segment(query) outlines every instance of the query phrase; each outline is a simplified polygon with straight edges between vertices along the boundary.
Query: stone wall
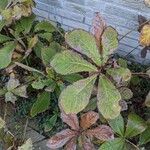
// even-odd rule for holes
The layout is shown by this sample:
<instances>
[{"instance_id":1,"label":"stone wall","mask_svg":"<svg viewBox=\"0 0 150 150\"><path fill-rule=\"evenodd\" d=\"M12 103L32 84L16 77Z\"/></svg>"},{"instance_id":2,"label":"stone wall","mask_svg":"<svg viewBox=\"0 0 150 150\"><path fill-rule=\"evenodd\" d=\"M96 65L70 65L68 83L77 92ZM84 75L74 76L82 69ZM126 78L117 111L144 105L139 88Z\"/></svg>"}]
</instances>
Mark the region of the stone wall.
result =
<instances>
[{"instance_id":1,"label":"stone wall","mask_svg":"<svg viewBox=\"0 0 150 150\"><path fill-rule=\"evenodd\" d=\"M139 34L137 31L138 23L138 15L142 15L150 19L150 8L149 8L144 4L143 0L36 0L36 7L34 11L40 19L46 19L57 22L61 23L62 27L66 30L71 30L74 28L82 28L89 31L91 27L93 15L94 15L94 12L100 12L103 16L107 22L107 24L111 25L117 29L119 33L119 38L120 38L124 35L132 30L134 30L133 31L120 41L120 44L117 53L122 56L125 56L136 47L138 47L130 54L129 59L135 60L141 63L145 64L150 63L150 50L145 59L140 58L141 47L138 42Z\"/></svg>"}]
</instances>

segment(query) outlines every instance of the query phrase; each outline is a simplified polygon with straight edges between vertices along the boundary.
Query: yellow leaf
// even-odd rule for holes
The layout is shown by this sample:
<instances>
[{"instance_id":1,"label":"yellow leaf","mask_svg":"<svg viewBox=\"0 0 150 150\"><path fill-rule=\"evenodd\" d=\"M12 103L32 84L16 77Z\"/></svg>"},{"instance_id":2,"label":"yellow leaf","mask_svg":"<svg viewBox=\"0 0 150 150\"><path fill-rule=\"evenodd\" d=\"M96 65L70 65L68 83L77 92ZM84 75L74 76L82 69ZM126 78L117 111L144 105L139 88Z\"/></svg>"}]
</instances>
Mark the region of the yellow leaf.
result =
<instances>
[{"instance_id":1,"label":"yellow leaf","mask_svg":"<svg viewBox=\"0 0 150 150\"><path fill-rule=\"evenodd\" d=\"M142 46L150 46L150 25L148 24L146 25L142 28L142 29L140 37L140 42Z\"/></svg>"},{"instance_id":2,"label":"yellow leaf","mask_svg":"<svg viewBox=\"0 0 150 150\"><path fill-rule=\"evenodd\" d=\"M38 41L38 37L36 35L30 39L28 44L28 48L31 49L35 46Z\"/></svg>"}]
</instances>

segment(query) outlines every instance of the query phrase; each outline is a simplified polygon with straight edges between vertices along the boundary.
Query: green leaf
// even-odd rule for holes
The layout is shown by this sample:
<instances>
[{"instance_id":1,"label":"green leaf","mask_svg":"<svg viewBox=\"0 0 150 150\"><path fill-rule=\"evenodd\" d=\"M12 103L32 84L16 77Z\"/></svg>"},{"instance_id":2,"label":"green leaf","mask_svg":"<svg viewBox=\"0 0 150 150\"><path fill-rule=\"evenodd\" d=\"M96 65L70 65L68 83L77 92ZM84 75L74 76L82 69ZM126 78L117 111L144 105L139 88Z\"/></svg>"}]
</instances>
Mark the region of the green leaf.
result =
<instances>
[{"instance_id":1,"label":"green leaf","mask_svg":"<svg viewBox=\"0 0 150 150\"><path fill-rule=\"evenodd\" d=\"M60 51L61 47L58 43L54 42L52 42L49 47L44 47L41 51L41 55L43 62L45 65L49 65L52 58L56 53Z\"/></svg>"},{"instance_id":2,"label":"green leaf","mask_svg":"<svg viewBox=\"0 0 150 150\"><path fill-rule=\"evenodd\" d=\"M44 46L44 44L40 41L39 40L35 46L34 45L33 51L35 52L36 56L40 58L41 59L42 59L41 56L41 51Z\"/></svg>"},{"instance_id":3,"label":"green leaf","mask_svg":"<svg viewBox=\"0 0 150 150\"><path fill-rule=\"evenodd\" d=\"M125 140L126 139L120 138L116 138L113 140L108 141L103 144L102 145L99 150L139 150L139 148L137 146L130 142Z\"/></svg>"},{"instance_id":4,"label":"green leaf","mask_svg":"<svg viewBox=\"0 0 150 150\"><path fill-rule=\"evenodd\" d=\"M0 3L0 11L4 9L5 9L6 5L7 7L8 1L9 0L1 0Z\"/></svg>"},{"instance_id":5,"label":"green leaf","mask_svg":"<svg viewBox=\"0 0 150 150\"><path fill-rule=\"evenodd\" d=\"M64 80L70 83L73 83L79 80L84 79L82 78L84 77L79 74L72 74L68 75L62 76L63 80Z\"/></svg>"},{"instance_id":6,"label":"green leaf","mask_svg":"<svg viewBox=\"0 0 150 150\"><path fill-rule=\"evenodd\" d=\"M32 15L28 17L23 17L18 21L16 22L15 27L15 35L18 36L21 32L25 34L28 34L30 31L32 27L35 17L35 15Z\"/></svg>"},{"instance_id":7,"label":"green leaf","mask_svg":"<svg viewBox=\"0 0 150 150\"><path fill-rule=\"evenodd\" d=\"M5 122L0 116L0 129L4 128L5 126Z\"/></svg>"},{"instance_id":8,"label":"green leaf","mask_svg":"<svg viewBox=\"0 0 150 150\"><path fill-rule=\"evenodd\" d=\"M100 54L98 49L96 43L95 37L91 34L85 31L80 29L77 29L67 33L66 36L66 41L69 45L71 47L77 51L87 56L93 60L97 65L101 65L101 63Z\"/></svg>"},{"instance_id":9,"label":"green leaf","mask_svg":"<svg viewBox=\"0 0 150 150\"><path fill-rule=\"evenodd\" d=\"M78 54L72 51L66 50L62 52L55 55L53 60L51 61L51 65L55 70L56 72L61 74L64 75L80 72L93 72L97 71L97 68L90 63L85 60Z\"/></svg>"},{"instance_id":10,"label":"green leaf","mask_svg":"<svg viewBox=\"0 0 150 150\"><path fill-rule=\"evenodd\" d=\"M132 98L133 97L133 93L129 88L125 87L121 87L120 89L119 87L119 91L123 100L128 100Z\"/></svg>"},{"instance_id":11,"label":"green leaf","mask_svg":"<svg viewBox=\"0 0 150 150\"><path fill-rule=\"evenodd\" d=\"M35 81L31 84L34 89L39 89L37 90L42 89L45 87L45 84L42 79L38 79L40 80Z\"/></svg>"},{"instance_id":12,"label":"green leaf","mask_svg":"<svg viewBox=\"0 0 150 150\"><path fill-rule=\"evenodd\" d=\"M144 120L137 115L135 114L130 114L129 113L128 120L126 128L125 135L126 138L130 138L142 133L142 132L146 130L147 126Z\"/></svg>"},{"instance_id":13,"label":"green leaf","mask_svg":"<svg viewBox=\"0 0 150 150\"><path fill-rule=\"evenodd\" d=\"M22 97L27 98L27 91L26 90L27 86L25 85L21 85L23 86L20 86L12 90L12 93L18 96Z\"/></svg>"},{"instance_id":14,"label":"green leaf","mask_svg":"<svg viewBox=\"0 0 150 150\"><path fill-rule=\"evenodd\" d=\"M111 127L115 133L116 133L122 136L123 138L125 130L123 117L120 115L119 116L112 120L109 120L108 122Z\"/></svg>"},{"instance_id":15,"label":"green leaf","mask_svg":"<svg viewBox=\"0 0 150 150\"><path fill-rule=\"evenodd\" d=\"M137 76L132 76L131 81L130 82L135 86L139 84L141 80L142 79Z\"/></svg>"},{"instance_id":16,"label":"green leaf","mask_svg":"<svg viewBox=\"0 0 150 150\"><path fill-rule=\"evenodd\" d=\"M121 101L121 96L119 92L116 88L106 76L102 75L101 75L99 79L98 90L97 98L98 100L98 108L101 113L104 117L104 118L109 119L113 119L117 117L118 116L119 116L121 109L120 105L119 104L120 99Z\"/></svg>"},{"instance_id":17,"label":"green leaf","mask_svg":"<svg viewBox=\"0 0 150 150\"><path fill-rule=\"evenodd\" d=\"M80 80L69 86L65 89L62 92L59 99L60 99L60 103L63 109L67 114L72 113L76 113L76 114L85 108L89 102L90 97L92 92L95 81L97 76L95 75L94 75L90 77L82 80Z\"/></svg>"},{"instance_id":18,"label":"green leaf","mask_svg":"<svg viewBox=\"0 0 150 150\"><path fill-rule=\"evenodd\" d=\"M15 48L16 44L12 42L8 43L7 43L5 47L4 45L4 47L0 49L0 69L2 69L8 66L11 62L12 55Z\"/></svg>"},{"instance_id":19,"label":"green leaf","mask_svg":"<svg viewBox=\"0 0 150 150\"><path fill-rule=\"evenodd\" d=\"M116 50L118 46L118 34L116 30L110 26L108 27L104 30L104 32L102 36L102 44L101 42L103 50L102 52L103 56L103 58L107 58L108 56L114 52L114 50Z\"/></svg>"},{"instance_id":20,"label":"green leaf","mask_svg":"<svg viewBox=\"0 0 150 150\"><path fill-rule=\"evenodd\" d=\"M28 139L23 145L18 147L18 150L33 150L33 145L31 139Z\"/></svg>"},{"instance_id":21,"label":"green leaf","mask_svg":"<svg viewBox=\"0 0 150 150\"><path fill-rule=\"evenodd\" d=\"M36 32L39 31L52 32L56 31L56 29L50 22L46 21L42 21L40 22L35 26L35 30Z\"/></svg>"},{"instance_id":22,"label":"green leaf","mask_svg":"<svg viewBox=\"0 0 150 150\"><path fill-rule=\"evenodd\" d=\"M37 100L33 105L31 109L30 115L32 116L30 117L35 117L36 115L45 111L48 109L49 109L50 101L50 93L46 92L42 92L44 93L39 94Z\"/></svg>"},{"instance_id":23,"label":"green leaf","mask_svg":"<svg viewBox=\"0 0 150 150\"><path fill-rule=\"evenodd\" d=\"M131 78L131 73L129 69L120 67L121 68L111 68L107 70L107 73L111 76L112 76L114 80L118 83L123 82L121 81L125 82L129 81Z\"/></svg>"},{"instance_id":24,"label":"green leaf","mask_svg":"<svg viewBox=\"0 0 150 150\"><path fill-rule=\"evenodd\" d=\"M28 44L28 48L31 49L35 46L38 41L38 38L36 34L34 37L30 38Z\"/></svg>"},{"instance_id":25,"label":"green leaf","mask_svg":"<svg viewBox=\"0 0 150 150\"><path fill-rule=\"evenodd\" d=\"M148 107L150 107L150 90L147 96L146 95L145 105Z\"/></svg>"},{"instance_id":26,"label":"green leaf","mask_svg":"<svg viewBox=\"0 0 150 150\"><path fill-rule=\"evenodd\" d=\"M5 25L6 24L5 20L0 20L0 33L1 31Z\"/></svg>"},{"instance_id":27,"label":"green leaf","mask_svg":"<svg viewBox=\"0 0 150 150\"><path fill-rule=\"evenodd\" d=\"M12 39L11 38L5 35L1 34L0 35L0 43L2 43L3 45L3 43L8 41Z\"/></svg>"},{"instance_id":28,"label":"green leaf","mask_svg":"<svg viewBox=\"0 0 150 150\"><path fill-rule=\"evenodd\" d=\"M47 132L51 131L51 129L55 126L57 119L57 115L55 115L57 114L53 115L50 119L46 121L46 123L44 127L44 131Z\"/></svg>"},{"instance_id":29,"label":"green leaf","mask_svg":"<svg viewBox=\"0 0 150 150\"><path fill-rule=\"evenodd\" d=\"M11 92L7 92L5 95L5 102L12 102L14 105L17 100L17 97L12 93Z\"/></svg>"},{"instance_id":30,"label":"green leaf","mask_svg":"<svg viewBox=\"0 0 150 150\"><path fill-rule=\"evenodd\" d=\"M46 86L50 86L55 82L51 79L41 79L39 78L38 80L33 82L32 85L32 87L35 89L39 89L37 90L42 89Z\"/></svg>"},{"instance_id":31,"label":"green leaf","mask_svg":"<svg viewBox=\"0 0 150 150\"><path fill-rule=\"evenodd\" d=\"M120 58L119 57L118 62L119 66L125 68L127 68L127 60Z\"/></svg>"},{"instance_id":32,"label":"green leaf","mask_svg":"<svg viewBox=\"0 0 150 150\"><path fill-rule=\"evenodd\" d=\"M150 142L150 126L148 126L148 127L145 131L140 134L139 144L142 145L147 143Z\"/></svg>"},{"instance_id":33,"label":"green leaf","mask_svg":"<svg viewBox=\"0 0 150 150\"><path fill-rule=\"evenodd\" d=\"M49 42L52 42L53 38L53 34L51 33L42 33L38 34L39 37L43 39L45 39Z\"/></svg>"},{"instance_id":34,"label":"green leaf","mask_svg":"<svg viewBox=\"0 0 150 150\"><path fill-rule=\"evenodd\" d=\"M6 95L4 94L8 91L5 89L0 89L0 96Z\"/></svg>"},{"instance_id":35,"label":"green leaf","mask_svg":"<svg viewBox=\"0 0 150 150\"><path fill-rule=\"evenodd\" d=\"M97 98L95 97L91 99L85 109L83 110L84 112L93 111L96 109L97 105Z\"/></svg>"},{"instance_id":36,"label":"green leaf","mask_svg":"<svg viewBox=\"0 0 150 150\"><path fill-rule=\"evenodd\" d=\"M123 139L119 138L116 138L113 140L108 141L103 144L102 145L99 149L100 150L125 150L124 147L125 141Z\"/></svg>"}]
</instances>

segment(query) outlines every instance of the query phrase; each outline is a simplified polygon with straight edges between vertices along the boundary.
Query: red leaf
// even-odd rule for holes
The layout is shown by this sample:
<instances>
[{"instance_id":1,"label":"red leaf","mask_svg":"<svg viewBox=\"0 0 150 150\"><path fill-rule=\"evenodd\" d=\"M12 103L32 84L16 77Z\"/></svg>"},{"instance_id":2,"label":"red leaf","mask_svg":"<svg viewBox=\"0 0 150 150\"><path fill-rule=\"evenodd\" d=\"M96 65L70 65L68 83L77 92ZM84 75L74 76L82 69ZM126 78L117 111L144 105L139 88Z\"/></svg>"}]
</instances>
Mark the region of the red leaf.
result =
<instances>
[{"instance_id":1,"label":"red leaf","mask_svg":"<svg viewBox=\"0 0 150 150\"><path fill-rule=\"evenodd\" d=\"M64 149L67 150L76 150L76 141L77 143L76 138L72 138L66 145Z\"/></svg>"},{"instance_id":2,"label":"red leaf","mask_svg":"<svg viewBox=\"0 0 150 150\"><path fill-rule=\"evenodd\" d=\"M85 136L82 136L82 142L83 150L95 150L94 144L92 143L90 139Z\"/></svg>"},{"instance_id":3,"label":"red leaf","mask_svg":"<svg viewBox=\"0 0 150 150\"><path fill-rule=\"evenodd\" d=\"M65 114L63 111L61 114L61 118L63 121L64 122L70 126L73 130L79 130L79 125L78 118L76 114Z\"/></svg>"},{"instance_id":4,"label":"red leaf","mask_svg":"<svg viewBox=\"0 0 150 150\"><path fill-rule=\"evenodd\" d=\"M51 137L47 143L47 146L52 149L56 149L61 147L65 145L69 140L76 136L76 132L69 129L65 129L67 130L64 130L58 133L52 137Z\"/></svg>"},{"instance_id":5,"label":"red leaf","mask_svg":"<svg viewBox=\"0 0 150 150\"><path fill-rule=\"evenodd\" d=\"M92 125L96 123L96 122L99 118L99 114L93 111L90 111L86 113L81 116L80 125L83 129L87 129L92 126Z\"/></svg>"},{"instance_id":6,"label":"red leaf","mask_svg":"<svg viewBox=\"0 0 150 150\"><path fill-rule=\"evenodd\" d=\"M100 47L100 45L101 37L103 32L106 27L106 23L103 19L99 12L94 13L96 14L94 20L93 18L92 32L95 37L96 41L98 47Z\"/></svg>"},{"instance_id":7,"label":"red leaf","mask_svg":"<svg viewBox=\"0 0 150 150\"><path fill-rule=\"evenodd\" d=\"M93 129L87 130L86 135L89 137L94 137L100 140L105 141L106 141L114 139L114 134L112 130L109 126L103 125L100 126Z\"/></svg>"}]
</instances>

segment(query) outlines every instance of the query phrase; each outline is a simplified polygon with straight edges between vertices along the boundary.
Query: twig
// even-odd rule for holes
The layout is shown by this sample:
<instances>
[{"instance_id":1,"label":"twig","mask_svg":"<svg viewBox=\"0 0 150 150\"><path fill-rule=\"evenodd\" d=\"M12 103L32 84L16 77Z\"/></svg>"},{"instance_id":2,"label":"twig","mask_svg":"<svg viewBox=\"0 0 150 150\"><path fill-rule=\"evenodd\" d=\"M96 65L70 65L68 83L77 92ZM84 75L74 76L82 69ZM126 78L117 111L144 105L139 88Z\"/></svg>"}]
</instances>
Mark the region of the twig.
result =
<instances>
[{"instance_id":1,"label":"twig","mask_svg":"<svg viewBox=\"0 0 150 150\"><path fill-rule=\"evenodd\" d=\"M23 140L25 140L26 136L27 129L29 121L28 117L26 120L26 122L23 133Z\"/></svg>"},{"instance_id":2,"label":"twig","mask_svg":"<svg viewBox=\"0 0 150 150\"><path fill-rule=\"evenodd\" d=\"M128 53L125 57L126 58L128 58L129 55L141 45L139 45L137 46Z\"/></svg>"},{"instance_id":3,"label":"twig","mask_svg":"<svg viewBox=\"0 0 150 150\"><path fill-rule=\"evenodd\" d=\"M124 36L120 38L119 41L119 42L129 34L133 31L135 31L133 29L131 30L124 35L122 35ZM146 21L140 25L139 24L139 28L146 24L146 23L150 22L150 20L148 20Z\"/></svg>"},{"instance_id":4,"label":"twig","mask_svg":"<svg viewBox=\"0 0 150 150\"><path fill-rule=\"evenodd\" d=\"M4 114L4 118L3 116L4 120L6 120L7 112L7 103L5 103Z\"/></svg>"}]
</instances>

